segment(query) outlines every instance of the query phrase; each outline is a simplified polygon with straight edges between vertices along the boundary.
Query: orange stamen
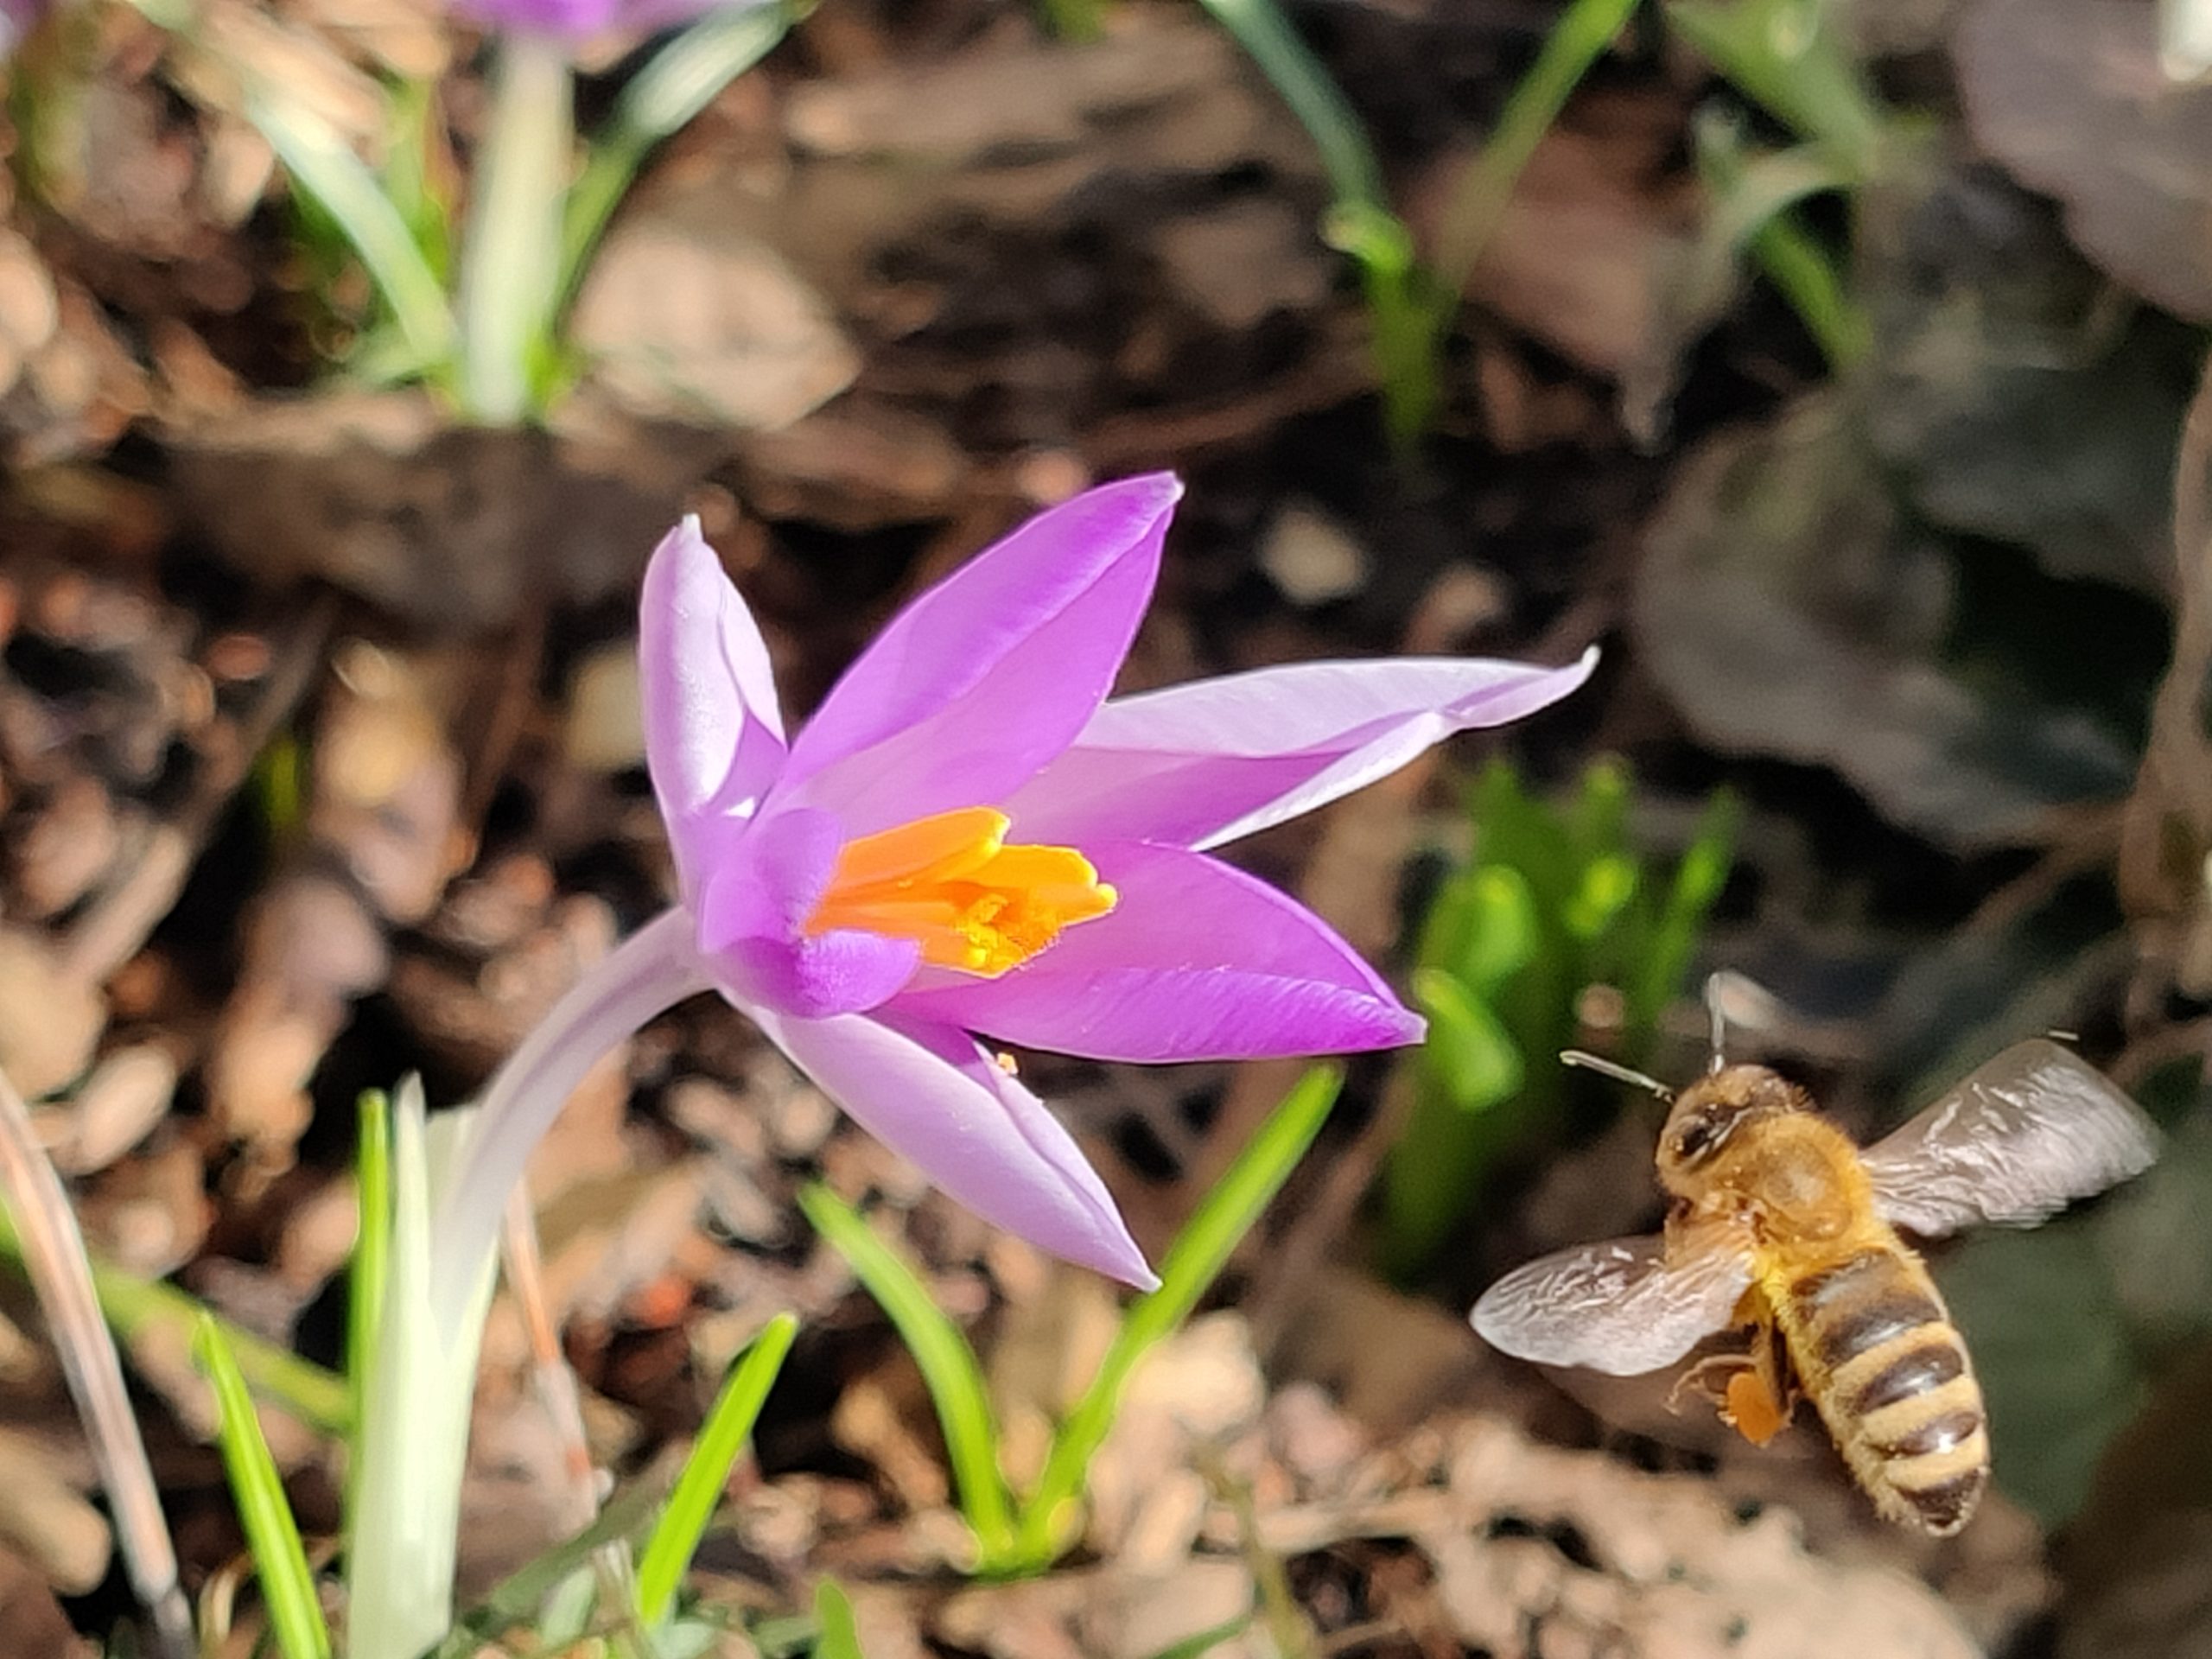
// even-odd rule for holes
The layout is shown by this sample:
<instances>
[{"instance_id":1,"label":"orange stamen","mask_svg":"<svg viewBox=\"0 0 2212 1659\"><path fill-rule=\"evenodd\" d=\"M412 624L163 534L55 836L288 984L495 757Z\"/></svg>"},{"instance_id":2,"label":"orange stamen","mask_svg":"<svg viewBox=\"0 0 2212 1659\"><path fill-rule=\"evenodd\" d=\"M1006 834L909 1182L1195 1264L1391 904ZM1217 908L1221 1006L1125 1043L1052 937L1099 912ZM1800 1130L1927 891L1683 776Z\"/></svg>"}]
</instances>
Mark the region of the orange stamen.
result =
<instances>
[{"instance_id":1,"label":"orange stamen","mask_svg":"<svg viewBox=\"0 0 2212 1659\"><path fill-rule=\"evenodd\" d=\"M1064 928L1110 912L1118 897L1083 855L1070 848L1004 843L1010 819L993 808L972 807L940 813L852 841L842 849L829 886L805 927L810 936L838 929L855 929L917 940L925 963L989 977L1000 976L1050 946Z\"/></svg>"}]
</instances>

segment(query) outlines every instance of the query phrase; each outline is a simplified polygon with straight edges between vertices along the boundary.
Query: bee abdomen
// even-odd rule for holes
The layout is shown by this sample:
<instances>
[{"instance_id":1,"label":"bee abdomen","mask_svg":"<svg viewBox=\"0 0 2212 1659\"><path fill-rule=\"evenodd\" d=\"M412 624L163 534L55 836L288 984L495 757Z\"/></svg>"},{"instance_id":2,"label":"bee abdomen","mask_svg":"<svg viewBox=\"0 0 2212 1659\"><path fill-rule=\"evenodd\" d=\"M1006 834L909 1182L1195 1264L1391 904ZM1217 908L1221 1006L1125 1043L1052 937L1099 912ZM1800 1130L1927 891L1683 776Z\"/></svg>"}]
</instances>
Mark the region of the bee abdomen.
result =
<instances>
[{"instance_id":1,"label":"bee abdomen","mask_svg":"<svg viewBox=\"0 0 2212 1659\"><path fill-rule=\"evenodd\" d=\"M1799 1325L1819 1365L1836 1374L1861 1357L1927 1326L1948 1328L1944 1309L1897 1251L1871 1248L1804 1277L1793 1287L1791 1294Z\"/></svg>"},{"instance_id":2,"label":"bee abdomen","mask_svg":"<svg viewBox=\"0 0 2212 1659\"><path fill-rule=\"evenodd\" d=\"M1814 1390L1842 1449L1881 1508L1939 1535L1957 1530L1970 1516L1988 1479L1988 1444L1981 1398L1961 1341L1931 1287L1903 1253L1871 1249L1805 1278L1794 1289L1795 1313L1822 1386Z\"/></svg>"}]
</instances>

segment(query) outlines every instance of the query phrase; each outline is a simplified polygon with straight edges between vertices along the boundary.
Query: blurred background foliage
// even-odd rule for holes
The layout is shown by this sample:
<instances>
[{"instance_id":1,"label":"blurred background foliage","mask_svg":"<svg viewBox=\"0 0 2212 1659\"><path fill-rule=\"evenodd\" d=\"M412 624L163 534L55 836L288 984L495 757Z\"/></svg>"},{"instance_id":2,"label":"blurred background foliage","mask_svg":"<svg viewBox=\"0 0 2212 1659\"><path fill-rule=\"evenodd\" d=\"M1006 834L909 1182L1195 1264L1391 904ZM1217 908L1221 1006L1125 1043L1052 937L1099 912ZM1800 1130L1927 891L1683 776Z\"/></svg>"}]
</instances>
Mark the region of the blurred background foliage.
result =
<instances>
[{"instance_id":1,"label":"blurred background foliage","mask_svg":"<svg viewBox=\"0 0 2212 1659\"><path fill-rule=\"evenodd\" d=\"M1400 1278L1415 1276L1492 1198L1501 1160L1522 1159L1562 1139L1586 1138L1596 1126L1568 1111L1560 1050L1586 1043L1630 1068L1653 1060L1660 1019L1681 992L1730 868L1738 805L1726 791L1714 794L1672 867L1641 853L1631 839L1632 776L1619 761L1600 760L1586 769L1575 792L1557 804L1532 794L1510 763L1496 761L1465 793L1472 855L1444 874L1417 929L1411 989L1431 1028L1410 1084L1411 1105L1384 1166L1378 1247L1387 1268Z\"/></svg>"}]
</instances>

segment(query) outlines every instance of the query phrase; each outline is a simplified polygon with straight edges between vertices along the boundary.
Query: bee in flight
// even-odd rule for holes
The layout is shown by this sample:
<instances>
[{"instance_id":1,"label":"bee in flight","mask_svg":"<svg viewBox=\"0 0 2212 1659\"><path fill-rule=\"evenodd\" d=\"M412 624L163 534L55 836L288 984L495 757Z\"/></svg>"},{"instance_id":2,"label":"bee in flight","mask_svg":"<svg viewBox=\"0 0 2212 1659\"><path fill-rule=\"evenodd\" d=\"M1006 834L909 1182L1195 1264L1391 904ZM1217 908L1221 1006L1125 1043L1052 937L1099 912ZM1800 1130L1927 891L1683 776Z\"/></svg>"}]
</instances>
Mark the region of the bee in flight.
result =
<instances>
[{"instance_id":1,"label":"bee in flight","mask_svg":"<svg viewBox=\"0 0 2212 1659\"><path fill-rule=\"evenodd\" d=\"M1661 1233L1590 1244L1541 1258L1498 1280L1472 1309L1475 1330L1498 1350L1535 1362L1629 1376L1667 1367L1718 1330L1750 1327L1748 1352L1713 1356L1687 1374L1717 1396L1722 1419L1761 1446L1787 1424L1800 1398L1810 1398L1853 1473L1884 1517L1942 1536L1968 1520L1989 1479L1989 1446L1982 1400L1967 1352L1922 1261L1899 1231L1931 1240L1978 1223L2028 1227L2148 1167L2158 1154L2157 1129L2131 1099L2067 1048L2044 1038L2020 1043L1986 1062L1903 1128L1864 1150L1817 1112L1808 1094L1768 1067L1722 1060L1716 1007L1713 1068L1677 1097L1650 1079L1584 1055L1566 1056L1673 1099L1656 1152L1657 1177L1673 1202Z\"/></svg>"}]
</instances>

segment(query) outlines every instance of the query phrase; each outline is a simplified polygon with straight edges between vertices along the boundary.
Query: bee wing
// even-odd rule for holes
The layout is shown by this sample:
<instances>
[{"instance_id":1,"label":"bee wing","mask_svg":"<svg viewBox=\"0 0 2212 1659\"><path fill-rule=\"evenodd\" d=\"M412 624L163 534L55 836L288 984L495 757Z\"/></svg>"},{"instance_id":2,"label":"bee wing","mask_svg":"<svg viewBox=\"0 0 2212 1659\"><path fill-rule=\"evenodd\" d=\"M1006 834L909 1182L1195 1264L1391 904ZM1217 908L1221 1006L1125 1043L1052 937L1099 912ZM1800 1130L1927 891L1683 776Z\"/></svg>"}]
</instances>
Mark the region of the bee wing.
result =
<instances>
[{"instance_id":1,"label":"bee wing","mask_svg":"<svg viewBox=\"0 0 2212 1659\"><path fill-rule=\"evenodd\" d=\"M2037 1038L2008 1048L1977 1069L1916 1118L1861 1154L1882 1211L1891 1223L1923 1236L1937 1236L1977 1223L2031 1226L2069 1205L2144 1171L2157 1157L2159 1136L2154 1123L2115 1085L2069 1050L2049 1039Z\"/></svg>"},{"instance_id":2,"label":"bee wing","mask_svg":"<svg viewBox=\"0 0 2212 1659\"><path fill-rule=\"evenodd\" d=\"M1732 1324L1734 1308L1753 1277L1746 1259L1720 1249L1699 1250L1670 1262L1663 1236L1649 1235L1586 1245L1540 1258L1500 1278L1478 1300L1470 1317L1478 1333L1502 1351L1540 1363L1577 1366L1620 1376L1657 1370L1678 1359L1707 1336Z\"/></svg>"}]
</instances>

